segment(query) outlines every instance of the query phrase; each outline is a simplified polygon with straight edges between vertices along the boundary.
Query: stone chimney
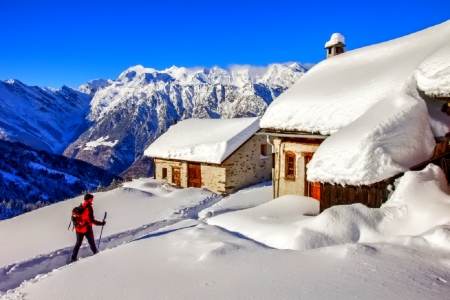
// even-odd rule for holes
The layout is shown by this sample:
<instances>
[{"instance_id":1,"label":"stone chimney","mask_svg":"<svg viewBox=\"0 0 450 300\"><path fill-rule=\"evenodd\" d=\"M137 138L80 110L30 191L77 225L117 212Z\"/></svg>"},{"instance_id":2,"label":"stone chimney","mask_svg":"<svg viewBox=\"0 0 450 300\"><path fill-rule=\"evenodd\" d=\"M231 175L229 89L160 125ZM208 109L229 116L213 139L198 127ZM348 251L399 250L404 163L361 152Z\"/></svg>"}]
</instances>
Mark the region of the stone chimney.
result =
<instances>
[{"instance_id":1,"label":"stone chimney","mask_svg":"<svg viewBox=\"0 0 450 300\"><path fill-rule=\"evenodd\" d=\"M333 33L329 41L325 44L325 48L327 51L327 58L329 58L340 54L345 52L344 47L346 46L345 44L345 40L344 36L339 33Z\"/></svg>"}]
</instances>

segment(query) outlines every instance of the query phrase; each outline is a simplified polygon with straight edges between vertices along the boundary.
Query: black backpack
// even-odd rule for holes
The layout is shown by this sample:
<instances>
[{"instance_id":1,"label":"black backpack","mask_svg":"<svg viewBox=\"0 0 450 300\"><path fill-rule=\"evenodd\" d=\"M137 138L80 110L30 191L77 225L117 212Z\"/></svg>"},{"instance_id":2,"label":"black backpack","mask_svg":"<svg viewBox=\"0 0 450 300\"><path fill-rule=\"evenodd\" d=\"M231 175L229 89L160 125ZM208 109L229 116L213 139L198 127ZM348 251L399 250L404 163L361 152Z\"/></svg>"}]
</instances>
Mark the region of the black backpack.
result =
<instances>
[{"instance_id":1,"label":"black backpack","mask_svg":"<svg viewBox=\"0 0 450 300\"><path fill-rule=\"evenodd\" d=\"M71 224L72 222L73 226L72 231L74 228L78 228L80 229L86 226L86 222L82 220L82 214L85 212L86 208L87 207L83 207L81 203L80 205L72 209ZM70 224L69 222L69 226L68 230L70 228Z\"/></svg>"}]
</instances>

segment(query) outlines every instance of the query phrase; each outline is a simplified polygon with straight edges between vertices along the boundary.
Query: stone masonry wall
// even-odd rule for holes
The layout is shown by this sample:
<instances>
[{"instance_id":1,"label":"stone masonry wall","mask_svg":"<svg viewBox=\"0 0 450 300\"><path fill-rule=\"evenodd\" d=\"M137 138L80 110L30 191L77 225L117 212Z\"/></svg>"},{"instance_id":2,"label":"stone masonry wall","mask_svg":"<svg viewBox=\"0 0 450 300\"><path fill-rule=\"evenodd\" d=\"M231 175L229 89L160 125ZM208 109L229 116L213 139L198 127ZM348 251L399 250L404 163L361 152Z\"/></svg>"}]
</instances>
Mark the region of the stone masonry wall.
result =
<instances>
[{"instance_id":1,"label":"stone masonry wall","mask_svg":"<svg viewBox=\"0 0 450 300\"><path fill-rule=\"evenodd\" d=\"M226 193L230 193L238 189L262 182L267 181L271 179L272 163L272 157L271 146L268 144L265 136L255 135L236 151L231 157L226 160L223 164L227 168ZM261 144L266 145L267 152L265 156L261 156Z\"/></svg>"}]
</instances>

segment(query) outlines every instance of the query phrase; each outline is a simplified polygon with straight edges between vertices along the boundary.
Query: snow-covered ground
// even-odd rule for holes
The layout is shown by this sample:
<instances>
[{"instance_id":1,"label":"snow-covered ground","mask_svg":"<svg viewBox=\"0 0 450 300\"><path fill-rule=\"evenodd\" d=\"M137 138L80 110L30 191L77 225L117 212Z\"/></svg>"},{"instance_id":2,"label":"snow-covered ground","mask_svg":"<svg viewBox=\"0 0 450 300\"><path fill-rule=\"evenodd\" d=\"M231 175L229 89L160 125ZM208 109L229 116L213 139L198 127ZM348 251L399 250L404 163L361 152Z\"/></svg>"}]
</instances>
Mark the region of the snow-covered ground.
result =
<instances>
[{"instance_id":1,"label":"snow-covered ground","mask_svg":"<svg viewBox=\"0 0 450 300\"><path fill-rule=\"evenodd\" d=\"M397 183L396 190L381 209L372 209L359 205L333 207L317 216L318 204L313 198L289 196L271 200L271 188L265 184L243 190L223 199L203 189L176 189L162 182L149 179L134 180L122 188L95 195L94 205L96 216L100 219L103 211L108 210L107 224L104 229L100 254L89 257L89 251L85 247L80 261L65 266L74 242L74 233L66 230L71 207L79 202L79 198L56 204L0 223L1 245L0 289L3 294L1 299L274 299L446 299L450 291L450 195L443 173L434 164L420 172L408 172Z\"/></svg>"}]
</instances>

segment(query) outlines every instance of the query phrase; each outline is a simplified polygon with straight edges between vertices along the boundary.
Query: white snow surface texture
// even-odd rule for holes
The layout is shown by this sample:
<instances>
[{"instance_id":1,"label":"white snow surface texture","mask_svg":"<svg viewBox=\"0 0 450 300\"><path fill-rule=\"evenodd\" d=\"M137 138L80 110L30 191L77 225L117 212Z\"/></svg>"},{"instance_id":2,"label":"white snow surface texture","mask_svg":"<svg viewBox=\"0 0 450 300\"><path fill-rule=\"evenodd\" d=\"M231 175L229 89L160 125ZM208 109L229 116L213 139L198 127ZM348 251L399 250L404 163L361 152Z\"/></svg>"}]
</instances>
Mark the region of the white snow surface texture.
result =
<instances>
[{"instance_id":1,"label":"white snow surface texture","mask_svg":"<svg viewBox=\"0 0 450 300\"><path fill-rule=\"evenodd\" d=\"M145 150L144 155L157 158L174 159L220 164L231 154L250 138L251 136L259 130L259 122L260 118L254 118L222 119L190 119L182 121L170 127L168 131L161 136Z\"/></svg>"},{"instance_id":2,"label":"white snow surface texture","mask_svg":"<svg viewBox=\"0 0 450 300\"><path fill-rule=\"evenodd\" d=\"M439 110L444 102L434 99L420 96L418 88L426 94L431 94L436 91L447 92L450 73L450 21L394 40L347 52L319 63L271 104L261 120L261 127L282 130L316 132L331 136L321 145L308 166L307 176L310 181L357 185L374 183L407 170L411 167L430 158L433 152L435 144L433 136L443 136L450 131L450 118Z\"/></svg>"},{"instance_id":3,"label":"white snow surface texture","mask_svg":"<svg viewBox=\"0 0 450 300\"><path fill-rule=\"evenodd\" d=\"M372 209L360 204L336 206L317 216L320 203L313 198L290 195L270 200L271 190L263 186L248 188L221 200L205 190L192 188L177 190L161 181L149 179L132 180L124 187L104 193L97 193L94 204L97 214L108 209L108 218L103 235L100 253L92 257L87 245L82 248L80 261L66 266L75 239L74 233L66 230L66 214L79 198L55 204L0 223L2 252L0 268L0 300L17 299L37 300L50 299L319 299L390 299L433 300L447 299L450 291L450 266L448 256L450 249L450 195L444 174L436 165L429 165L424 171L406 173L397 183L396 190L380 209ZM196 216L214 216L201 222ZM207 214L198 211L206 207Z\"/></svg>"}]
</instances>

